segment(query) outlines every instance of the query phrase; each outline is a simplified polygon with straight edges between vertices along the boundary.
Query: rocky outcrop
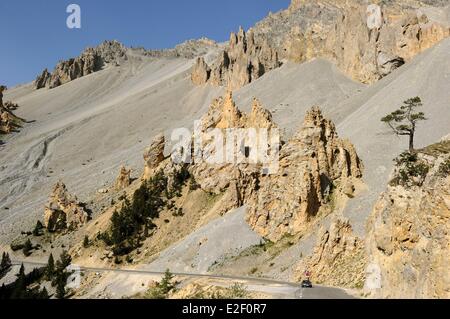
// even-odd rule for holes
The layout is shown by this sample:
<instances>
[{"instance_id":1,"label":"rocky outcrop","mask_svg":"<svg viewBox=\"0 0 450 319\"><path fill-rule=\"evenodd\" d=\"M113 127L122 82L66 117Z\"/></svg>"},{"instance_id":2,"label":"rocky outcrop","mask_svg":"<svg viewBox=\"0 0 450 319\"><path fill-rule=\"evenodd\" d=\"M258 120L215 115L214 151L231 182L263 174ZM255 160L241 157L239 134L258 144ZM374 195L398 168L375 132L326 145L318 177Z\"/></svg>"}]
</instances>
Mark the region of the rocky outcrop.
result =
<instances>
[{"instance_id":1,"label":"rocky outcrop","mask_svg":"<svg viewBox=\"0 0 450 319\"><path fill-rule=\"evenodd\" d=\"M314 107L306 115L303 126L293 138L281 148L280 154L279 173L263 177L259 182L259 189L250 206L248 217L249 224L261 235L275 242L287 234L294 234L305 228L308 224L317 214L322 206L331 200L333 193L339 192L351 197L355 189L355 181L362 176L362 164L352 144L348 140L339 139L335 126L331 121L324 118L319 108Z\"/></svg>"},{"instance_id":2,"label":"rocky outcrop","mask_svg":"<svg viewBox=\"0 0 450 319\"><path fill-rule=\"evenodd\" d=\"M116 179L114 186L115 190L122 190L128 187L131 183L131 168L129 171L125 166L121 166L118 177Z\"/></svg>"},{"instance_id":3,"label":"rocky outcrop","mask_svg":"<svg viewBox=\"0 0 450 319\"><path fill-rule=\"evenodd\" d=\"M210 39L206 38L202 38L198 39L192 39L184 42L175 46L174 48L158 50L147 50L144 48L134 48L130 49L135 53L145 56L159 58L179 58L192 59L198 57L203 56L214 50L218 49L219 45L214 41Z\"/></svg>"},{"instance_id":4,"label":"rocky outcrop","mask_svg":"<svg viewBox=\"0 0 450 319\"><path fill-rule=\"evenodd\" d=\"M12 111L18 108L18 105L9 101L3 103L3 93L6 89L6 86L1 85L0 88L0 134L8 134L13 132L19 128L19 123L24 120L14 115Z\"/></svg>"},{"instance_id":5,"label":"rocky outcrop","mask_svg":"<svg viewBox=\"0 0 450 319\"><path fill-rule=\"evenodd\" d=\"M69 193L64 183L58 181L53 190L48 203L45 208L44 215L44 225L49 232L58 232L66 229L73 230L86 223L90 218L89 214L85 209L82 204L78 202L77 198Z\"/></svg>"},{"instance_id":6,"label":"rocky outcrop","mask_svg":"<svg viewBox=\"0 0 450 319\"><path fill-rule=\"evenodd\" d=\"M364 242L353 234L352 228L348 220L344 220L338 219L332 223L328 230L321 229L317 235L317 243L312 255L302 258L294 270L294 280L299 281L309 276L310 280L314 283L340 287L357 288L362 288L365 279L366 259Z\"/></svg>"},{"instance_id":7,"label":"rocky outcrop","mask_svg":"<svg viewBox=\"0 0 450 319\"><path fill-rule=\"evenodd\" d=\"M415 157L402 157L409 162L399 163L392 177L392 181L375 205L368 224L366 240L369 254L368 276L365 287L372 292L374 297L391 298L450 298L450 275L449 271L450 253L450 141L444 141L421 150Z\"/></svg>"},{"instance_id":8,"label":"rocky outcrop","mask_svg":"<svg viewBox=\"0 0 450 319\"><path fill-rule=\"evenodd\" d=\"M144 155L145 166L144 169L143 179L147 179L151 177L160 163L165 159L164 153L165 143L165 137L162 133L155 136L150 146L145 150Z\"/></svg>"},{"instance_id":9,"label":"rocky outcrop","mask_svg":"<svg viewBox=\"0 0 450 319\"><path fill-rule=\"evenodd\" d=\"M19 106L17 103L14 103L10 101L7 101L3 103L4 108L5 108L10 111L16 110Z\"/></svg>"},{"instance_id":10,"label":"rocky outcrop","mask_svg":"<svg viewBox=\"0 0 450 319\"><path fill-rule=\"evenodd\" d=\"M202 128L201 126L202 132L207 132L205 130L217 128L221 129L234 128L262 128L271 129L277 127L275 123L273 122L271 113L263 107L261 103L258 99L254 98L252 104L252 111L247 114L240 111L237 107L233 99L232 91L228 90L223 97L213 100L206 114L201 118Z\"/></svg>"},{"instance_id":11,"label":"rocky outcrop","mask_svg":"<svg viewBox=\"0 0 450 319\"><path fill-rule=\"evenodd\" d=\"M288 143L284 144L280 141L268 140L265 151L270 153L275 152L275 159L279 164L279 170L270 172L269 168L276 163L264 162L259 158L253 162L248 157L254 144L244 136L230 140L229 132L249 132L243 129L254 129L257 133L263 130L269 135L277 128L269 111L263 108L258 100L254 98L251 113L241 112L235 104L230 90L223 97L213 100L207 113L201 118L199 130L193 136L194 145L191 164L187 166L190 174L201 189L209 193L220 194L227 199L227 210L239 207L245 204L248 208L246 219L251 227L262 236L273 241L277 241L287 234L295 234L307 228L324 205L332 206L332 201L338 196L347 198L353 196L358 181L362 175L362 165L352 144L348 141L339 138L334 125L330 120L324 118L319 108L314 107L306 115L303 127ZM175 165L171 162L173 157L165 160L164 153L164 136L159 135L143 155L146 162L144 178L149 178L158 170L162 170L166 176L171 176ZM223 156L216 162L217 153L223 154L216 148L228 145L234 146L233 161ZM211 132L221 132L223 139L211 138ZM275 151L280 149L280 157Z\"/></svg>"},{"instance_id":12,"label":"rocky outcrop","mask_svg":"<svg viewBox=\"0 0 450 319\"><path fill-rule=\"evenodd\" d=\"M237 89L259 78L267 72L280 66L277 52L269 46L268 42L262 38L256 38L252 32L246 33L241 27L237 34L231 33L228 46L211 66L206 65L205 60L199 59L193 70L192 75L193 83L198 85L206 83L210 83L217 86L225 86L231 90Z\"/></svg>"},{"instance_id":13,"label":"rocky outcrop","mask_svg":"<svg viewBox=\"0 0 450 319\"><path fill-rule=\"evenodd\" d=\"M260 172L260 165L256 165L244 160L231 163L225 160L221 163L211 163L208 158L208 153L213 153L215 145L209 142L207 136L208 130L215 129L220 129L223 133L225 137L224 144L226 144L226 129L247 129L251 128L256 130L264 128L269 130L276 129L276 125L272 120L270 112L263 108L260 102L255 98L252 105L252 111L248 114L240 111L237 107L233 99L232 92L228 91L224 96L214 100L211 104L207 113L202 117L201 121L202 155L203 160L200 162L195 162L191 169L197 183L206 191L218 194L230 189L235 194L231 197L236 199L236 205L242 204L245 198L248 198L256 187L258 176ZM235 160L238 156L245 157L246 141L244 140L242 145L234 144L235 148Z\"/></svg>"},{"instance_id":14,"label":"rocky outcrop","mask_svg":"<svg viewBox=\"0 0 450 319\"><path fill-rule=\"evenodd\" d=\"M10 118L3 104L3 93L6 89L6 86L1 85L0 88L0 133L9 133L12 129L10 122Z\"/></svg>"},{"instance_id":15,"label":"rocky outcrop","mask_svg":"<svg viewBox=\"0 0 450 319\"><path fill-rule=\"evenodd\" d=\"M34 84L36 89L39 89L44 88L47 86L49 86L51 79L52 75L48 72L48 69L44 69L42 73L39 75L37 77Z\"/></svg>"},{"instance_id":16,"label":"rocky outcrop","mask_svg":"<svg viewBox=\"0 0 450 319\"><path fill-rule=\"evenodd\" d=\"M46 87L51 89L81 77L88 75L101 69L108 64L116 65L127 59L126 54L126 49L123 45L116 41L106 41L96 48L87 48L79 57L70 59L66 61L62 61L58 63L51 75L46 68L41 75L36 78L35 83L35 88L38 89Z\"/></svg>"},{"instance_id":17,"label":"rocky outcrop","mask_svg":"<svg viewBox=\"0 0 450 319\"><path fill-rule=\"evenodd\" d=\"M196 85L200 85L205 84L208 80L210 76L211 70L207 64L206 63L203 57L198 57L197 60L193 70L192 69L191 78L192 82Z\"/></svg>"},{"instance_id":18,"label":"rocky outcrop","mask_svg":"<svg viewBox=\"0 0 450 319\"><path fill-rule=\"evenodd\" d=\"M341 70L354 79L364 83L372 83L383 77L410 60L419 53L432 46L450 35L450 20L448 14L449 7L441 7L434 1L428 3L437 7L424 6L420 1L403 1L397 0L380 3L370 3L354 0L343 1L333 0L293 0L289 9L269 16L251 29L256 36L264 36L269 42L270 46L276 49L280 56L294 62L304 62L319 57L328 59L337 65Z\"/></svg>"}]
</instances>

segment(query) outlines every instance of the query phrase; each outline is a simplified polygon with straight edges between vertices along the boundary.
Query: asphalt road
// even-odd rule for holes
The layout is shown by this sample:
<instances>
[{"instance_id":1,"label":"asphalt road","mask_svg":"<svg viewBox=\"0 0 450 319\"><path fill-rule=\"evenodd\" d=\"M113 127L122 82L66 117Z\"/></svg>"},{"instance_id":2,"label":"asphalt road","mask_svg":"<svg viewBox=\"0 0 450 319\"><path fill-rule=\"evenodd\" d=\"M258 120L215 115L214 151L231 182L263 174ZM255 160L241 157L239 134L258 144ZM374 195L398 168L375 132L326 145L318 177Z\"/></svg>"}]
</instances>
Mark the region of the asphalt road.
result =
<instances>
[{"instance_id":1,"label":"asphalt road","mask_svg":"<svg viewBox=\"0 0 450 319\"><path fill-rule=\"evenodd\" d=\"M235 281L245 281L253 287L260 286L274 286L287 292L292 291L292 298L297 299L353 299L354 297L346 293L343 289L321 286L315 286L312 288L301 288L299 283L295 283L263 278L234 276L207 274L185 273L173 273L174 275L184 277L197 278L222 279L227 279ZM164 272L154 272L145 270L133 269L95 268L97 267L84 267L80 266L79 271L84 272L107 273L111 272L125 274L159 275L164 275ZM37 267L41 267L46 266L46 263L29 261L12 261L13 266L22 264ZM270 291L271 289L267 287L266 291Z\"/></svg>"}]
</instances>

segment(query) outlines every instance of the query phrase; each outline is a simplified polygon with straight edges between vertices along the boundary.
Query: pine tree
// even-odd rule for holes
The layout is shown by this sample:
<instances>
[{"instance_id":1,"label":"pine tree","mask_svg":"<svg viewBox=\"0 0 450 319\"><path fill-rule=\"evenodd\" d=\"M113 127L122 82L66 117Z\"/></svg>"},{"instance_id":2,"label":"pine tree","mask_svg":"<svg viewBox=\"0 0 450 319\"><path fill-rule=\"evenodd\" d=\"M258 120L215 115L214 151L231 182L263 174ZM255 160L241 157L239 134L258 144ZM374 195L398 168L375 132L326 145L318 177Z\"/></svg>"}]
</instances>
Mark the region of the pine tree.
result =
<instances>
[{"instance_id":1,"label":"pine tree","mask_svg":"<svg viewBox=\"0 0 450 319\"><path fill-rule=\"evenodd\" d=\"M90 244L89 239L87 235L85 235L83 242L83 246L84 248L88 248Z\"/></svg>"},{"instance_id":2,"label":"pine tree","mask_svg":"<svg viewBox=\"0 0 450 319\"><path fill-rule=\"evenodd\" d=\"M59 275L57 281L56 294L56 298L60 299L64 299L66 292L65 290L66 282L65 276Z\"/></svg>"},{"instance_id":3,"label":"pine tree","mask_svg":"<svg viewBox=\"0 0 450 319\"><path fill-rule=\"evenodd\" d=\"M71 263L72 259L71 257L65 249L61 254L60 256L60 260L57 261L56 265L57 271L64 271Z\"/></svg>"},{"instance_id":4,"label":"pine tree","mask_svg":"<svg viewBox=\"0 0 450 319\"><path fill-rule=\"evenodd\" d=\"M25 271L24 264L22 263L20 268L19 271L19 272L16 276L19 278L23 277L24 279L25 275Z\"/></svg>"},{"instance_id":5,"label":"pine tree","mask_svg":"<svg viewBox=\"0 0 450 319\"><path fill-rule=\"evenodd\" d=\"M55 267L54 258L52 254L53 253L51 253L48 259L48 260L46 268L46 275L47 279L52 279L54 275L55 271Z\"/></svg>"},{"instance_id":6,"label":"pine tree","mask_svg":"<svg viewBox=\"0 0 450 319\"><path fill-rule=\"evenodd\" d=\"M425 115L423 112L414 113L415 109L424 105L422 103L420 97L415 97L404 101L402 106L397 110L386 116L381 119L381 121L387 124L393 131L396 135L401 136L409 136L409 150L410 152L414 151L414 139L418 121L426 120Z\"/></svg>"},{"instance_id":7,"label":"pine tree","mask_svg":"<svg viewBox=\"0 0 450 319\"><path fill-rule=\"evenodd\" d=\"M34 237L35 236L40 236L42 233L41 232L44 227L40 221L38 220L32 233Z\"/></svg>"},{"instance_id":8,"label":"pine tree","mask_svg":"<svg viewBox=\"0 0 450 319\"><path fill-rule=\"evenodd\" d=\"M161 293L165 295L173 289L175 288L175 286L172 281L174 277L174 275L169 271L171 270L167 269L162 280L159 285L159 286Z\"/></svg>"},{"instance_id":9,"label":"pine tree","mask_svg":"<svg viewBox=\"0 0 450 319\"><path fill-rule=\"evenodd\" d=\"M16 281L14 283L14 288L11 294L11 299L21 299L25 297L27 290L26 284L25 269L23 263L22 263L18 274L16 275L17 277Z\"/></svg>"},{"instance_id":10,"label":"pine tree","mask_svg":"<svg viewBox=\"0 0 450 319\"><path fill-rule=\"evenodd\" d=\"M117 211L114 211L111 220L112 225L111 230L111 239L113 243L113 244L117 245L118 244L123 240L122 235L121 229L122 221L121 217Z\"/></svg>"},{"instance_id":11,"label":"pine tree","mask_svg":"<svg viewBox=\"0 0 450 319\"><path fill-rule=\"evenodd\" d=\"M33 248L32 244L30 240L31 239L27 239L27 241L26 241L22 250L24 255L27 257L31 255L31 251Z\"/></svg>"},{"instance_id":12,"label":"pine tree","mask_svg":"<svg viewBox=\"0 0 450 319\"><path fill-rule=\"evenodd\" d=\"M40 293L40 299L49 299L49 295L47 290L45 286Z\"/></svg>"},{"instance_id":13,"label":"pine tree","mask_svg":"<svg viewBox=\"0 0 450 319\"><path fill-rule=\"evenodd\" d=\"M9 269L11 266L12 265L10 257L8 253L4 252L2 255L2 258L0 268L0 272L3 272Z\"/></svg>"}]
</instances>

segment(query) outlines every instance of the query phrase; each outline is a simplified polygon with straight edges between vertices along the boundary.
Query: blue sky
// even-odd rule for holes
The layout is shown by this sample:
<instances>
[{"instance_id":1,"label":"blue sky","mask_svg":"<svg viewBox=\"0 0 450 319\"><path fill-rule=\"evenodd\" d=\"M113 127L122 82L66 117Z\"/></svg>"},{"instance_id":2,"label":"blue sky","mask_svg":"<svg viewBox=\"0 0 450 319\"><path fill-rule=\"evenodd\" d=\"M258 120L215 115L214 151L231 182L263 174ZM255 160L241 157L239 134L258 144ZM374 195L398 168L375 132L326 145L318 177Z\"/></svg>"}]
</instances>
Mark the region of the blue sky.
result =
<instances>
[{"instance_id":1,"label":"blue sky","mask_svg":"<svg viewBox=\"0 0 450 319\"><path fill-rule=\"evenodd\" d=\"M288 7L290 0L138 0L121 1L117 0L7 0L0 0L0 64L0 84L11 86L31 81L45 68L52 70L59 60L77 56L85 47L94 46L105 40L118 40L128 46L142 46L146 48L169 48L188 39L206 36L217 41L227 40L231 31L236 31L240 25L247 29L271 12L275 12ZM68 29L66 25L67 16L66 7L72 3L80 5L82 29Z\"/></svg>"}]
</instances>

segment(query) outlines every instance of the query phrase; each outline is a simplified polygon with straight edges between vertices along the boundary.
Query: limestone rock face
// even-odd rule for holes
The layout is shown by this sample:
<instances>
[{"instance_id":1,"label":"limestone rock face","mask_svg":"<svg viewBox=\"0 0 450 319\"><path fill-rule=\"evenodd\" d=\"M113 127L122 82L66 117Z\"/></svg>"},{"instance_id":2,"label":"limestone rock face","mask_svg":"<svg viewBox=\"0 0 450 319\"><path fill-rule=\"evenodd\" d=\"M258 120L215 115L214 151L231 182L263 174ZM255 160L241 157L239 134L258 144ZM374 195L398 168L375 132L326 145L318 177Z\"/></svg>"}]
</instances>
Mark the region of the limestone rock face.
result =
<instances>
[{"instance_id":1,"label":"limestone rock face","mask_svg":"<svg viewBox=\"0 0 450 319\"><path fill-rule=\"evenodd\" d=\"M374 208L368 223L366 243L367 242L372 278L367 278L366 287L373 292L374 297L391 298L450 298L450 275L449 271L450 253L450 141L445 141L421 151L418 156L418 161L425 163L429 167L429 171L424 180L420 182L421 186L407 183L403 186L392 184L387 189L380 197Z\"/></svg>"},{"instance_id":2,"label":"limestone rock face","mask_svg":"<svg viewBox=\"0 0 450 319\"><path fill-rule=\"evenodd\" d=\"M5 133L9 133L12 129L10 122L11 120L8 113L7 114L6 109L3 103L3 91L7 89L6 88L5 86L0 86L0 132Z\"/></svg>"},{"instance_id":3,"label":"limestone rock face","mask_svg":"<svg viewBox=\"0 0 450 319\"><path fill-rule=\"evenodd\" d=\"M338 138L335 126L331 121L324 118L319 108L314 107L306 115L303 126L293 138L282 147L280 154L279 173L263 177L259 182L259 189L251 204L247 218L253 229L263 236L273 241L277 241L286 234L295 234L308 224L316 215L322 205L328 202L333 191L339 191L350 196L354 193L354 181L362 176L362 165L353 146L349 141Z\"/></svg>"},{"instance_id":4,"label":"limestone rock face","mask_svg":"<svg viewBox=\"0 0 450 319\"><path fill-rule=\"evenodd\" d=\"M35 83L35 88L37 89L45 88L50 81L51 75L48 71L47 69L44 69L42 73L36 78Z\"/></svg>"},{"instance_id":5,"label":"limestone rock face","mask_svg":"<svg viewBox=\"0 0 450 319\"><path fill-rule=\"evenodd\" d=\"M223 163L211 164L206 160L199 163L195 163L192 167L192 172L198 184L206 191L218 194L224 191L230 187L237 187L239 195L237 197L241 199L236 202L243 203L244 199L249 196L257 182L257 177L259 174L259 167L245 162L237 163ZM277 128L276 124L272 120L272 115L261 104L257 99L254 99L251 113L242 113L237 107L233 99L232 92L228 91L224 96L214 100L211 104L207 113L201 118L201 135L205 136L206 132L211 129L221 129L225 135L226 129L245 129L252 128L256 130L263 128L268 130ZM208 143L208 140L202 140L204 153L208 153L215 146ZM245 157L245 151L239 146L239 154Z\"/></svg>"},{"instance_id":6,"label":"limestone rock face","mask_svg":"<svg viewBox=\"0 0 450 319\"><path fill-rule=\"evenodd\" d=\"M129 170L124 166L123 165L120 169L118 177L116 179L114 187L117 190L121 190L127 188L131 183L131 179L130 175L131 173L131 169Z\"/></svg>"},{"instance_id":7,"label":"limestone rock face","mask_svg":"<svg viewBox=\"0 0 450 319\"><path fill-rule=\"evenodd\" d=\"M308 272L311 280L318 284L324 284L334 286L354 288L360 288L364 285L366 261L364 242L353 234L352 228L348 220L336 219L327 230L323 229L317 234L317 243L312 255L304 258L297 265L294 272L294 280L299 281L306 278Z\"/></svg>"},{"instance_id":8,"label":"limestone rock face","mask_svg":"<svg viewBox=\"0 0 450 319\"><path fill-rule=\"evenodd\" d=\"M18 122L23 120L13 114L12 111L18 108L18 105L9 101L3 103L3 92L6 90L6 86L0 85L0 133L7 134L11 133L18 128Z\"/></svg>"},{"instance_id":9,"label":"limestone rock face","mask_svg":"<svg viewBox=\"0 0 450 319\"><path fill-rule=\"evenodd\" d=\"M340 1L336 0L293 0L289 9L270 16L258 23L251 31L257 36L262 36L269 41L269 45L277 50L280 57L292 61L301 63L319 57L327 59L334 63L347 75L363 83L372 83L385 76L417 55L450 35L450 19L448 15L449 7L442 7L436 0L428 3L434 7L424 6L422 2L413 0L406 1L400 0L387 1L382 4L370 3L357 0Z\"/></svg>"},{"instance_id":10,"label":"limestone rock face","mask_svg":"<svg viewBox=\"0 0 450 319\"><path fill-rule=\"evenodd\" d=\"M99 70L108 64L119 64L121 61L126 60L126 50L123 45L116 41L106 41L95 48L87 48L79 57L70 59L66 61L59 62L51 74L45 69L40 76L39 75L35 81L35 88L38 89L46 87L51 89L76 79L90 74Z\"/></svg>"},{"instance_id":11,"label":"limestone rock face","mask_svg":"<svg viewBox=\"0 0 450 319\"><path fill-rule=\"evenodd\" d=\"M49 201L45 208L44 217L44 226L51 232L57 232L66 229L72 230L77 228L86 223L89 219L89 214L77 200L77 198L69 193L64 183L58 182L55 186L50 197Z\"/></svg>"},{"instance_id":12,"label":"limestone rock face","mask_svg":"<svg viewBox=\"0 0 450 319\"><path fill-rule=\"evenodd\" d=\"M0 132L8 134L9 133L13 132L14 129L13 118L8 112L0 110Z\"/></svg>"},{"instance_id":13,"label":"limestone rock face","mask_svg":"<svg viewBox=\"0 0 450 319\"><path fill-rule=\"evenodd\" d=\"M204 84L208 81L210 76L211 70L207 64L206 63L203 57L198 57L197 60L196 64L192 72L191 77L192 82L196 85L200 85Z\"/></svg>"},{"instance_id":14,"label":"limestone rock face","mask_svg":"<svg viewBox=\"0 0 450 319\"><path fill-rule=\"evenodd\" d=\"M201 119L203 133L208 129L219 128L219 129L236 128L264 128L269 129L277 127L275 123L273 122L271 113L263 107L258 99L254 98L252 104L252 111L248 114L242 113L237 107L233 99L232 91L228 90L224 96L214 100L211 104L207 113Z\"/></svg>"},{"instance_id":15,"label":"limestone rock face","mask_svg":"<svg viewBox=\"0 0 450 319\"><path fill-rule=\"evenodd\" d=\"M192 75L193 83L199 85L209 82L217 86L225 86L229 89L233 90L238 89L247 84L257 79L267 72L280 66L277 52L269 46L268 42L262 38L255 38L252 32L246 33L241 27L237 34L231 33L228 47L224 50L211 67L207 66L204 60L198 60L196 65L193 70Z\"/></svg>"},{"instance_id":16,"label":"limestone rock face","mask_svg":"<svg viewBox=\"0 0 450 319\"><path fill-rule=\"evenodd\" d=\"M165 158L164 154L165 142L165 137L162 133L155 136L150 146L146 149L144 153L144 157L145 165L143 178L146 179L152 176L153 172L158 166Z\"/></svg>"}]
</instances>

